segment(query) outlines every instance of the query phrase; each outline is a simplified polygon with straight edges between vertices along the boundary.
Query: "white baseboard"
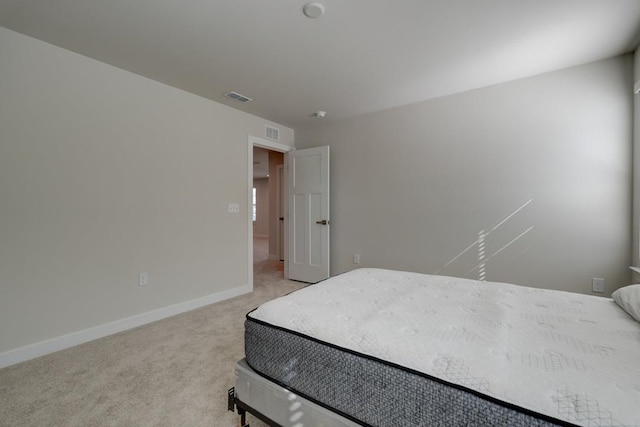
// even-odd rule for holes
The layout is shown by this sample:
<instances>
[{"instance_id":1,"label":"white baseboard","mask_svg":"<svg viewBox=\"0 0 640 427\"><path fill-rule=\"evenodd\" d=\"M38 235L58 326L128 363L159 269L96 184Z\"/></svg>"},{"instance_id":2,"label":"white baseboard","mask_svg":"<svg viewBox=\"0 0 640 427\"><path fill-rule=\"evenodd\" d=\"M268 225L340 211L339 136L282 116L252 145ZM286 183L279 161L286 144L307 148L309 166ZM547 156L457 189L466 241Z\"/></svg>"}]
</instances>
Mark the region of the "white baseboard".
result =
<instances>
[{"instance_id":1,"label":"white baseboard","mask_svg":"<svg viewBox=\"0 0 640 427\"><path fill-rule=\"evenodd\" d=\"M100 338L130 329L159 320L208 305L251 292L252 290L249 284L217 293L154 310L86 329L0 353L0 368L5 367L68 348Z\"/></svg>"}]
</instances>

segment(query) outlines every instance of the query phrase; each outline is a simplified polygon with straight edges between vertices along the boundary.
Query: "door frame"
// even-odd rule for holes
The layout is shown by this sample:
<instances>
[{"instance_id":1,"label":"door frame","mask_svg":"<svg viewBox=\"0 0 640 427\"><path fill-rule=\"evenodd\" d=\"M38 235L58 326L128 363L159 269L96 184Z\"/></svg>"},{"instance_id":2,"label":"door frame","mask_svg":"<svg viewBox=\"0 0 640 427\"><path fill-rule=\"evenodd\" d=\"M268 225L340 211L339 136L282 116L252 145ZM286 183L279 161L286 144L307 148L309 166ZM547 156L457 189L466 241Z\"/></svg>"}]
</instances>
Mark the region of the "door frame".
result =
<instances>
[{"instance_id":1,"label":"door frame","mask_svg":"<svg viewBox=\"0 0 640 427\"><path fill-rule=\"evenodd\" d=\"M248 283L252 292L254 288L253 261L253 220L251 207L253 202L252 198L253 180L253 147L259 147L278 152L286 153L295 149L294 147L284 144L249 135L248 138L248 160L247 164L248 170L247 207L248 253ZM284 274L284 278L288 278L288 273L287 254L285 249L284 253L285 259L284 263L285 269ZM286 250L288 235L288 231L285 220L285 234L283 243ZM284 211L287 212L287 197L284 198L285 206ZM287 170L285 167L284 171L286 183L287 177Z\"/></svg>"}]
</instances>

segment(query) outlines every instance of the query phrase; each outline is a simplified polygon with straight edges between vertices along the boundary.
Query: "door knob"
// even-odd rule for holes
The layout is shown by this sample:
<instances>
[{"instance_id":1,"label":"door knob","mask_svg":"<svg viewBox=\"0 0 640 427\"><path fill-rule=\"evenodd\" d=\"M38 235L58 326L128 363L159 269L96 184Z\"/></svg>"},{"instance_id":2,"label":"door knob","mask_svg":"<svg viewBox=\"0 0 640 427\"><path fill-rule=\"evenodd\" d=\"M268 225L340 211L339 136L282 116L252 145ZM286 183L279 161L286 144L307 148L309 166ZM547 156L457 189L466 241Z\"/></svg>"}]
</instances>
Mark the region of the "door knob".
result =
<instances>
[{"instance_id":1,"label":"door knob","mask_svg":"<svg viewBox=\"0 0 640 427\"><path fill-rule=\"evenodd\" d=\"M327 220L319 220L321 221L316 221L316 224L324 225L328 225L329 223L329 221Z\"/></svg>"}]
</instances>

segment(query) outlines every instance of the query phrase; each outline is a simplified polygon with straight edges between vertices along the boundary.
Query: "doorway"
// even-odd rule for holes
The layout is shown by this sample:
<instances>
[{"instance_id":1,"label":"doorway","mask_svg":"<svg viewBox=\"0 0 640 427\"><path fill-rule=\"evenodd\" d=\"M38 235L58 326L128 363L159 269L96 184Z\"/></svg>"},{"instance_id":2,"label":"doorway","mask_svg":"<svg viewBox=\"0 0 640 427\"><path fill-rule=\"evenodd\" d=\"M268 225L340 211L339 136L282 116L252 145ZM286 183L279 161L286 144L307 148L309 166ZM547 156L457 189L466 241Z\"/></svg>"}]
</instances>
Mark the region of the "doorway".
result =
<instances>
[{"instance_id":1,"label":"doorway","mask_svg":"<svg viewBox=\"0 0 640 427\"><path fill-rule=\"evenodd\" d=\"M293 148L289 146L259 138L250 136L248 143L249 189L249 206L250 206L248 219L249 225L249 239L248 276L252 290L256 281L256 277L260 276L260 283L267 281L272 278L287 278L286 256L285 245L286 233L284 221L284 213L286 197L281 193L285 182L284 173L284 154Z\"/></svg>"}]
</instances>

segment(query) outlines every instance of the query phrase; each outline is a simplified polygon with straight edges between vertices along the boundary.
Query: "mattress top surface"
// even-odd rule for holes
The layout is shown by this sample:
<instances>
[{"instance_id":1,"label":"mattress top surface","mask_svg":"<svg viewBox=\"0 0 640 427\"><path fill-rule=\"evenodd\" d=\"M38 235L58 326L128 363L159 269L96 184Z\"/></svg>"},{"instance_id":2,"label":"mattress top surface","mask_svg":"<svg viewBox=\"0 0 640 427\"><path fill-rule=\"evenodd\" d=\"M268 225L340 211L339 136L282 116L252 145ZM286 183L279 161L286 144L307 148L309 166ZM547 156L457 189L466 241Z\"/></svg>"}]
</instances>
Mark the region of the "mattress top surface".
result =
<instances>
[{"instance_id":1,"label":"mattress top surface","mask_svg":"<svg viewBox=\"0 0 640 427\"><path fill-rule=\"evenodd\" d=\"M482 393L495 399L564 421L586 426L640 426L640 324L608 298L525 287L509 284L377 269L359 269L332 278L261 305L249 317L308 336L327 343L404 367Z\"/></svg>"}]
</instances>

